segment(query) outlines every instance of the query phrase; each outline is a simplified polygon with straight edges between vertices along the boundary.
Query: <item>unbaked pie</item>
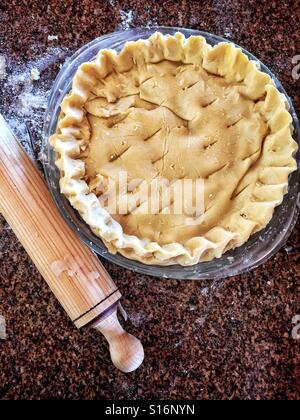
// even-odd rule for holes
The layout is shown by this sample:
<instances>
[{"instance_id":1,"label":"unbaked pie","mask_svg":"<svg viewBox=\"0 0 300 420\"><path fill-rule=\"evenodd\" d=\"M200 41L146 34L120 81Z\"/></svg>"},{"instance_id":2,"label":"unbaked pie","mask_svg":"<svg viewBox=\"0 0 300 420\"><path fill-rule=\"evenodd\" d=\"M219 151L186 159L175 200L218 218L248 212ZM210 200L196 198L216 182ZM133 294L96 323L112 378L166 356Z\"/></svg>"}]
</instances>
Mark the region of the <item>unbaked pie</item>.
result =
<instances>
[{"instance_id":1,"label":"unbaked pie","mask_svg":"<svg viewBox=\"0 0 300 420\"><path fill-rule=\"evenodd\" d=\"M189 265L219 257L227 251L245 243L251 235L265 227L272 217L274 208L281 203L288 187L288 175L297 168L294 156L298 146L292 137L292 118L287 109L287 102L268 75L260 71L257 64L231 43L221 43L211 48L202 36L192 36L186 39L180 32L172 36L156 33L147 40L127 43L119 54L113 50L101 50L94 61L82 64L75 75L71 91L63 100L56 133L50 139L57 156L57 165L61 172L60 189L96 235L102 239L110 251L147 264L168 265L174 264ZM189 197L193 206L175 212L175 198L183 193L173 185L190 180ZM106 205L113 191L108 185L115 185L114 209ZM202 209L199 215L194 201L201 196ZM126 174L127 184L121 185L120 174ZM149 188L142 197L141 190L146 184ZM197 181L203 188L195 191ZM126 202L125 212L120 210Z\"/></svg>"}]
</instances>

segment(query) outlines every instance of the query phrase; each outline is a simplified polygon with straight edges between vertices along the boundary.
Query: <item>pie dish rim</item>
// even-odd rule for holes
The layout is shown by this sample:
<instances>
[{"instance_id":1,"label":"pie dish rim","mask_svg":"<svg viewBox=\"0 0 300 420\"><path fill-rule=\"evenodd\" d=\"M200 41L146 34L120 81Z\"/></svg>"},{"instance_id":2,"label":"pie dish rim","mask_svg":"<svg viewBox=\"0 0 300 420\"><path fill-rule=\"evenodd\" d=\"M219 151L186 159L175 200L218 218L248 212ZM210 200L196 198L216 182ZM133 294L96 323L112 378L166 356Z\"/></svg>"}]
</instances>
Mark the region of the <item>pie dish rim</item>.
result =
<instances>
[{"instance_id":1,"label":"pie dish rim","mask_svg":"<svg viewBox=\"0 0 300 420\"><path fill-rule=\"evenodd\" d=\"M221 41L225 41L228 42L228 40L225 40L219 37L217 37L211 34L207 34L200 31L194 31L188 30L181 28L170 28L158 27L150 30L151 31L153 32L158 31L170 31L173 33L177 31L177 30L184 31L188 31L189 34L201 35L205 37L209 37L210 39L208 40L209 44L211 41L211 37L215 37L215 42L217 43ZM137 269L139 271L146 270L148 274L150 272L153 276L153 270L151 270L152 264L149 268L149 270L146 269L146 267L144 268L144 264L142 264L142 268L140 263L133 261L133 265L138 266ZM107 251L105 250L99 250L99 248L98 243L95 248L95 243L94 245L91 240L90 242L90 237L88 238L87 239L85 234L83 238L90 246L92 245L96 251L102 253ZM161 271L166 271L168 272L167 276L173 277L177 277L178 276L174 275L174 270L167 269L167 267L160 267L160 271L157 275L161 276ZM115 256L111 254L105 254L106 257L111 260L120 264L119 258L117 258L121 256ZM196 275L198 279L200 273L200 277L202 277L201 272L199 273L198 270L194 270L196 269L194 268L199 266L192 266L190 272L194 275L197 273ZM133 32L135 37L140 38L141 38L141 34L137 35L138 30L135 30L131 31L126 31L127 39L128 39L129 32ZM131 265L132 260L125 259L125 262L122 257L121 259L122 259L121 265L125 265L126 263L126 266ZM228 267L231 276L231 273L236 274L236 273L241 271L241 267L238 268L238 270L236 266L235 270L230 270L230 268L234 268L232 267ZM48 137L49 132L46 131L49 129L49 123L47 128L47 123L46 121L45 128L45 133L47 136L45 136L48 140ZM271 76L274 81L278 83L281 89L285 93L280 83L276 81L276 78L272 74L271 72ZM108 38L112 36L113 35L124 34L123 30L121 32L108 35ZM203 277L207 278L211 274L204 271L203 276ZM49 164L49 152L52 153L49 150L49 146L47 152L47 157L46 161L47 161L47 159ZM245 51L244 52L248 55L249 55L251 59L256 59L251 54ZM297 120L295 115L293 115L294 119L294 125L298 126L297 125ZM214 278L217 275L216 270L214 270ZM97 43L100 42L103 37L97 40L96 39ZM77 53L77 57L75 55L75 61L80 54ZM291 110L293 111L293 107L290 101ZM205 264L209 264L210 263L206 263L200 262L201 265ZM89 47L85 45L84 50L85 50ZM70 62L74 62L74 58L69 61ZM186 270L186 268L180 268L180 270ZM221 277L225 277L223 275L227 273L222 273ZM44 166L49 168L49 166L46 162L46 166ZM176 266L172 266L172 268L179 268ZM56 82L56 85L58 80L59 83L59 76ZM186 274L188 273L183 273L185 278ZM297 134L297 129L295 132L296 136ZM60 74L62 73L64 69L63 68ZM52 188L53 186L53 179L52 181ZM145 31L143 29L139 31ZM143 36L144 39L147 36ZM63 211L63 212L65 216L65 211ZM245 245L243 245L239 248L241 248ZM51 104L51 100L49 105L50 106ZM70 223L70 219L68 216L69 221ZM57 196L56 198L56 203L57 201ZM119 261L114 261L117 259ZM149 31L149 29L145 30ZM88 60L84 60L82 61L86 61ZM56 104L57 106L57 102L56 100ZM47 116L46 114L46 118L47 120ZM50 183L51 185L51 181L50 179ZM58 191L56 191L55 196L57 192ZM77 231L78 227L76 227ZM251 264L247 265L250 266ZM244 266L243 271L245 268ZM92 42L95 43L95 41ZM61 205L58 206L61 207ZM253 261L250 262L253 263ZM190 276L190 274L187 275ZM265 70L264 68L262 69ZM52 126L53 128L53 123ZM51 179L51 174L50 177ZM48 179L49 181L49 176ZM128 267L131 268L133 267ZM169 274L170 271L170 276Z\"/></svg>"}]
</instances>

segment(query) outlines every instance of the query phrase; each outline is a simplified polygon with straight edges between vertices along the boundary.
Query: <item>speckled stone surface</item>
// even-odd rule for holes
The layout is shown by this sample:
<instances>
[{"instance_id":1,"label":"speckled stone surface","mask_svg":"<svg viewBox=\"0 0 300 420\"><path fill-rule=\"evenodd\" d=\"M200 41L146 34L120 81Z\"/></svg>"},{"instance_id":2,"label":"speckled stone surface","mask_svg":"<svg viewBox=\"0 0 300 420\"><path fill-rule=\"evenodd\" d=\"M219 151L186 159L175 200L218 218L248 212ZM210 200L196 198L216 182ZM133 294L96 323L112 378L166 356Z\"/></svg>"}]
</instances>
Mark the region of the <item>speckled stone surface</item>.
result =
<instances>
[{"instance_id":1,"label":"speckled stone surface","mask_svg":"<svg viewBox=\"0 0 300 420\"><path fill-rule=\"evenodd\" d=\"M267 263L250 273L229 279L209 282L164 280L138 275L104 262L107 268L122 290L124 297L123 303L130 316L125 327L141 339L145 348L145 362L136 372L126 375L113 368L110 362L106 342L96 331L85 329L77 331L53 296L5 221L0 215L0 313L6 320L7 340L0 340L0 399L43 399L47 398L88 399L298 399L300 388L300 341L291 338L293 316L300 315L299 223L287 244ZM31 1L2 0L0 4L0 56L5 58L6 68L0 72L0 108L34 156L39 159L42 118L49 89L62 62L82 45L96 37L116 29L155 24L181 26L200 29L227 37L249 50L266 64L282 82L300 113L300 80L292 79L292 58L300 53L300 34L298 27L300 16L300 1L294 1L156 1L110 1L72 0L64 2L54 0L45 2ZM41 78L27 86L24 78L33 66L40 70ZM28 130L31 135L33 147L29 147Z\"/></svg>"}]
</instances>

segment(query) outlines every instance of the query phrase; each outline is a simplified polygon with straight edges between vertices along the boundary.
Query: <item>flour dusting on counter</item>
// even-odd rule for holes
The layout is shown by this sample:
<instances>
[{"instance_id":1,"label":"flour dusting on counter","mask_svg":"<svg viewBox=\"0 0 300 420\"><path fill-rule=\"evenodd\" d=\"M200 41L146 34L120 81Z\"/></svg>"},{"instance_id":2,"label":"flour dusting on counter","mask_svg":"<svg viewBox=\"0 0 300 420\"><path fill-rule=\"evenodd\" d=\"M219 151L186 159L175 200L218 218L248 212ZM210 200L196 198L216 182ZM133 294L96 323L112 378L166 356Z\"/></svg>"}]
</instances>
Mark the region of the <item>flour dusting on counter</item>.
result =
<instances>
[{"instance_id":1,"label":"flour dusting on counter","mask_svg":"<svg viewBox=\"0 0 300 420\"><path fill-rule=\"evenodd\" d=\"M10 126L26 150L33 158L38 159L40 149L42 140L42 132L44 113L47 106L47 102L53 80L47 78L43 78L43 73L47 73L48 69L64 61L67 53L67 49L49 47L44 54L33 60L26 63L17 62L0 55L0 70L1 96L6 99L1 104L0 109ZM34 136L34 142L31 140Z\"/></svg>"},{"instance_id":2,"label":"flour dusting on counter","mask_svg":"<svg viewBox=\"0 0 300 420\"><path fill-rule=\"evenodd\" d=\"M155 17L150 19L146 22L145 27L148 28L154 27L159 25L158 21L159 20Z\"/></svg>"},{"instance_id":3,"label":"flour dusting on counter","mask_svg":"<svg viewBox=\"0 0 300 420\"><path fill-rule=\"evenodd\" d=\"M52 41L57 41L58 39L58 35L48 35L47 39L51 42Z\"/></svg>"},{"instance_id":4,"label":"flour dusting on counter","mask_svg":"<svg viewBox=\"0 0 300 420\"><path fill-rule=\"evenodd\" d=\"M145 312L141 311L138 312L129 314L129 318L130 320L135 327L139 327L147 320L147 316Z\"/></svg>"},{"instance_id":5,"label":"flour dusting on counter","mask_svg":"<svg viewBox=\"0 0 300 420\"><path fill-rule=\"evenodd\" d=\"M121 10L120 13L121 18L121 22L118 27L121 29L126 30L131 28L133 24L134 14L135 13L131 10L127 11Z\"/></svg>"},{"instance_id":6,"label":"flour dusting on counter","mask_svg":"<svg viewBox=\"0 0 300 420\"><path fill-rule=\"evenodd\" d=\"M39 80L40 78L40 73L38 69L34 67L31 70L31 79L35 81Z\"/></svg>"},{"instance_id":7,"label":"flour dusting on counter","mask_svg":"<svg viewBox=\"0 0 300 420\"><path fill-rule=\"evenodd\" d=\"M1 80L5 79L6 75L6 59L4 55L0 55L0 80Z\"/></svg>"}]
</instances>

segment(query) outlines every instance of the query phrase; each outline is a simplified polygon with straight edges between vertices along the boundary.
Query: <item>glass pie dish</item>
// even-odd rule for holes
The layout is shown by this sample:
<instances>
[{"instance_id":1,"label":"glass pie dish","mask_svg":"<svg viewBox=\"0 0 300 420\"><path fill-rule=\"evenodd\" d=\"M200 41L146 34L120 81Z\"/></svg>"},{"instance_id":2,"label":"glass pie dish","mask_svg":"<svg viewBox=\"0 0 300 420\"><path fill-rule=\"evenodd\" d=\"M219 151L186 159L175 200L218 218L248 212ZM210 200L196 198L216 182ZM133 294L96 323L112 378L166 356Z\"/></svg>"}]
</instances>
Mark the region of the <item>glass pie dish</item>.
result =
<instances>
[{"instance_id":1,"label":"glass pie dish","mask_svg":"<svg viewBox=\"0 0 300 420\"><path fill-rule=\"evenodd\" d=\"M184 267L176 265L166 267L151 265L151 266L128 259L119 254L111 254L101 240L90 229L77 212L73 208L65 196L61 194L59 184L60 174L58 169L55 165L55 155L49 143L49 138L55 131L60 110L60 105L65 95L70 91L73 78L78 66L83 63L94 59L99 50L107 48L121 50L126 42L147 38L156 31L166 34L173 34L179 31L187 37L194 35L202 35L210 45L214 45L220 42L229 42L222 38L205 32L181 28L157 27L153 28L144 28L115 32L96 39L79 50L64 64L55 81L51 92L45 117L43 146L44 166L45 173L49 188L55 201L63 216L72 229L76 231L82 240L99 255L118 265L134 271L153 276L180 279L197 279L222 278L243 273L257 267L271 257L286 241L296 222L299 210L299 151L296 157L298 164L298 170L291 175L289 181L289 190L280 206L276 208L272 219L265 229L252 236L244 245L226 253L220 258L207 262L202 262L194 266ZM265 65L260 62L250 53L242 49L249 58L256 61L262 70L271 76L280 92L286 96L293 119L294 131L294 139L299 143L299 122L290 99L281 84Z\"/></svg>"}]
</instances>

